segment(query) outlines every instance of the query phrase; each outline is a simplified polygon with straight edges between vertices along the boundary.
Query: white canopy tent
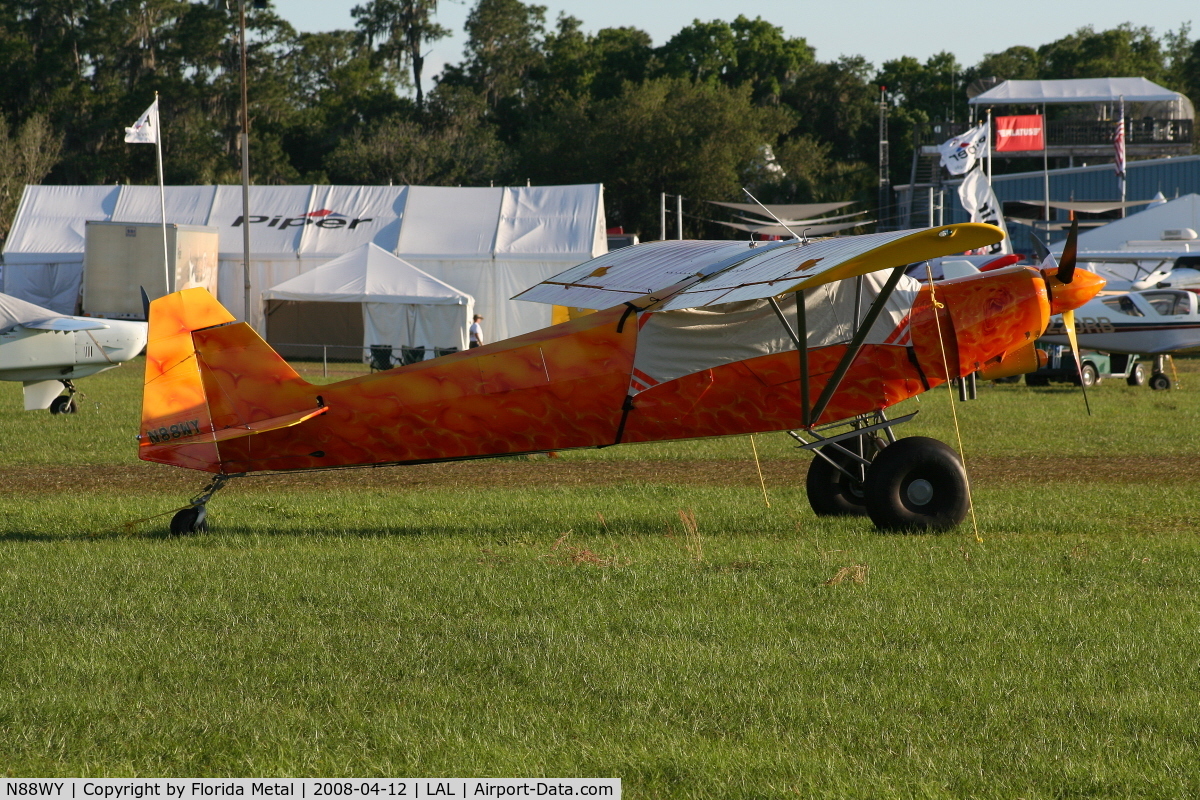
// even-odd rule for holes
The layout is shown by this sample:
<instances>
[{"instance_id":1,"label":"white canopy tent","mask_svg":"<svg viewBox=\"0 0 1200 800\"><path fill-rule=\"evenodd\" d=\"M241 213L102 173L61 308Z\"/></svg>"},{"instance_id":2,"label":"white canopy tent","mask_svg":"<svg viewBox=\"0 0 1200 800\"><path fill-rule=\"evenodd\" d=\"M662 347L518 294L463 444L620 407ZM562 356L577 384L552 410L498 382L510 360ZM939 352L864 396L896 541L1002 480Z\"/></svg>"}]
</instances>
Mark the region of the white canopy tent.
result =
<instances>
[{"instance_id":1,"label":"white canopy tent","mask_svg":"<svg viewBox=\"0 0 1200 800\"><path fill-rule=\"evenodd\" d=\"M291 301L304 304L317 303L358 304L361 308L364 348L379 344L388 345L398 354L403 346L423 348L429 351L467 348L467 330L474 312L474 301L471 296L431 276L373 243L367 243L346 254L262 292L263 301Z\"/></svg>"},{"instance_id":2,"label":"white canopy tent","mask_svg":"<svg viewBox=\"0 0 1200 800\"><path fill-rule=\"evenodd\" d=\"M1078 239L1079 259L1084 261L1089 252L1140 251L1161 251L1200 252L1200 239L1191 239L1188 231L1200 233L1200 195L1188 194L1167 202L1154 205L1140 212L1079 234ZM1061 253L1066 241L1059 241L1049 247L1053 252ZM1164 236L1170 232L1177 237L1181 234L1187 238L1168 239Z\"/></svg>"},{"instance_id":3,"label":"white canopy tent","mask_svg":"<svg viewBox=\"0 0 1200 800\"><path fill-rule=\"evenodd\" d=\"M370 242L474 297L477 311L484 316L487 341L495 341L550 325L551 308L509 301L514 294L570 267L608 251L602 185L475 188L402 186L251 186L249 223L243 222L240 186L166 187L167 222L216 227L220 231L219 299L233 313L243 319L243 223L251 229L251 319L258 331L265 332L261 308L261 292ZM157 186L27 186L4 249L3 291L66 314L74 311L82 270L85 221L158 222L161 214Z\"/></svg>"},{"instance_id":4,"label":"white canopy tent","mask_svg":"<svg viewBox=\"0 0 1200 800\"><path fill-rule=\"evenodd\" d=\"M1123 100L1127 103L1168 103L1166 117L1174 119L1194 119L1194 109L1189 97L1140 78L1102 78L1043 80L1007 80L967 101L969 105L984 106L1023 104L1031 105L1060 104L1114 103Z\"/></svg>"}]
</instances>

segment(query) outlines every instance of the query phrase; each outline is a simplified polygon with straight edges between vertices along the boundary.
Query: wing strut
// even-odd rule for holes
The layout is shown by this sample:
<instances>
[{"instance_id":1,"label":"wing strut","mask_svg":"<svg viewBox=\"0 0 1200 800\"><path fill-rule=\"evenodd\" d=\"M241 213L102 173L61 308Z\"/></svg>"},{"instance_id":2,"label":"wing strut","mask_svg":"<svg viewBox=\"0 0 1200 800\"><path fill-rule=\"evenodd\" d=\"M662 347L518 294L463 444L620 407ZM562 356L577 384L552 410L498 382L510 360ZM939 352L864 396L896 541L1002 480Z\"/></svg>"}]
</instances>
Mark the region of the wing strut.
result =
<instances>
[{"instance_id":1,"label":"wing strut","mask_svg":"<svg viewBox=\"0 0 1200 800\"><path fill-rule=\"evenodd\" d=\"M808 354L806 342L807 338L807 333L805 301L805 290L799 290L795 292L797 304L797 325L800 335L791 327L774 297L767 298L783 327L797 348L799 356L800 369L801 417L802 428L810 428L810 399Z\"/></svg>"},{"instance_id":2,"label":"wing strut","mask_svg":"<svg viewBox=\"0 0 1200 800\"><path fill-rule=\"evenodd\" d=\"M842 358L822 391L810 418L814 423L818 420L830 401L859 351L871 328L887 303L905 270L907 265L901 265L894 268L886 283L873 303L856 331Z\"/></svg>"}]
</instances>

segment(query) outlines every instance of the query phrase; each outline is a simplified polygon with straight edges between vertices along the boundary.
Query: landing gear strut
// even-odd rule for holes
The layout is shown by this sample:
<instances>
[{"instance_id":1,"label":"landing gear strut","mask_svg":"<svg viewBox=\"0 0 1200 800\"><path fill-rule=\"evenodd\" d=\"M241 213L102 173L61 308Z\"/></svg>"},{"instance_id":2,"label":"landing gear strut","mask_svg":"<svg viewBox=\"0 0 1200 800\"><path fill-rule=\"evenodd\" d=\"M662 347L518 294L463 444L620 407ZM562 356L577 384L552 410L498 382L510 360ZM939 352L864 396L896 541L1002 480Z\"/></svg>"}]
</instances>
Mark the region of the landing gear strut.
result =
<instances>
[{"instance_id":1,"label":"landing gear strut","mask_svg":"<svg viewBox=\"0 0 1200 800\"><path fill-rule=\"evenodd\" d=\"M191 499L186 507L177 512L172 518L170 525L170 534L175 535L183 535L208 531L206 509L207 503L230 479L241 475L218 474L202 489L200 493Z\"/></svg>"},{"instance_id":2,"label":"landing gear strut","mask_svg":"<svg viewBox=\"0 0 1200 800\"><path fill-rule=\"evenodd\" d=\"M1165 371L1167 356L1164 354L1158 354L1155 357L1149 384L1150 388L1157 391L1172 389L1173 382L1167 375Z\"/></svg>"},{"instance_id":3,"label":"landing gear strut","mask_svg":"<svg viewBox=\"0 0 1200 800\"><path fill-rule=\"evenodd\" d=\"M867 515L878 528L886 530L925 531L953 528L964 519L970 507L966 472L957 454L945 443L926 437L896 438L891 428L912 418L915 413L889 421L882 412L803 432L789 432L801 448L815 451L805 483L809 502L817 516ZM828 436L832 430L848 426L848 431ZM808 441L803 434L813 437L816 441Z\"/></svg>"}]
</instances>

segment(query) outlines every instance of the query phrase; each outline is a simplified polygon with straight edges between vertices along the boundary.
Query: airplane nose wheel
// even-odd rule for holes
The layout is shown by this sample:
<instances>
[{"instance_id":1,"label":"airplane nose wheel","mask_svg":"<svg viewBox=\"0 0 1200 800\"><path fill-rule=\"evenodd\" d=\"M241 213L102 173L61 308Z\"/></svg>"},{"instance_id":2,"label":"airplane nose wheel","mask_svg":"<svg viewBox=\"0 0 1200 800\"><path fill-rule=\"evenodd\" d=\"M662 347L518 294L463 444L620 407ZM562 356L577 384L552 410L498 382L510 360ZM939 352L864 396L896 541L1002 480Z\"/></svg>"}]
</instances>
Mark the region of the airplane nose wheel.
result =
<instances>
[{"instance_id":1,"label":"airplane nose wheel","mask_svg":"<svg viewBox=\"0 0 1200 800\"><path fill-rule=\"evenodd\" d=\"M62 380L64 386L70 394L57 396L52 402L49 408L51 414L72 414L77 412L78 408L77 404L73 398L77 391L71 380Z\"/></svg>"},{"instance_id":2,"label":"airplane nose wheel","mask_svg":"<svg viewBox=\"0 0 1200 800\"><path fill-rule=\"evenodd\" d=\"M78 408L73 398L67 395L61 395L53 399L49 409L51 414L72 414L77 412Z\"/></svg>"},{"instance_id":3,"label":"airplane nose wheel","mask_svg":"<svg viewBox=\"0 0 1200 800\"><path fill-rule=\"evenodd\" d=\"M867 513L879 529L911 531L942 530L952 528L964 519L970 507L966 472L955 450L942 442L926 437L906 437L898 440L883 450L869 467L864 485L864 504Z\"/></svg>"}]
</instances>

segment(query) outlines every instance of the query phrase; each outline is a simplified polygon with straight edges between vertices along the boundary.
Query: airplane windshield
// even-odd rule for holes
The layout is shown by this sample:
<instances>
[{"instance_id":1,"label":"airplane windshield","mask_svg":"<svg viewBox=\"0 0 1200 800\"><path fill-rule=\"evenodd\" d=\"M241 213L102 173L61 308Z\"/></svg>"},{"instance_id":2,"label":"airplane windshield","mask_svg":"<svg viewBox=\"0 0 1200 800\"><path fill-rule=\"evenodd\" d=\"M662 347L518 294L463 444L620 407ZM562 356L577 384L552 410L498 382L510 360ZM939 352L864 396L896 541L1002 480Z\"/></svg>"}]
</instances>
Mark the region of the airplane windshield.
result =
<instances>
[{"instance_id":1,"label":"airplane windshield","mask_svg":"<svg viewBox=\"0 0 1200 800\"><path fill-rule=\"evenodd\" d=\"M1144 314L1127 295L1104 298L1101 302L1109 308L1119 313L1131 316L1144 316Z\"/></svg>"},{"instance_id":2,"label":"airplane windshield","mask_svg":"<svg viewBox=\"0 0 1200 800\"><path fill-rule=\"evenodd\" d=\"M1187 292L1179 291L1158 291L1156 292L1146 292L1141 295L1154 309L1158 314L1166 316L1188 314L1191 310Z\"/></svg>"}]
</instances>

